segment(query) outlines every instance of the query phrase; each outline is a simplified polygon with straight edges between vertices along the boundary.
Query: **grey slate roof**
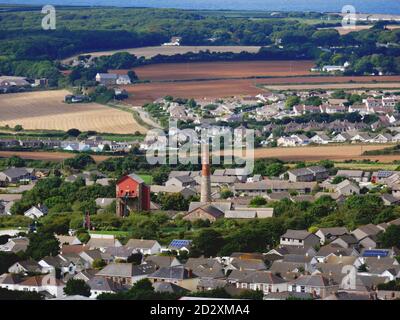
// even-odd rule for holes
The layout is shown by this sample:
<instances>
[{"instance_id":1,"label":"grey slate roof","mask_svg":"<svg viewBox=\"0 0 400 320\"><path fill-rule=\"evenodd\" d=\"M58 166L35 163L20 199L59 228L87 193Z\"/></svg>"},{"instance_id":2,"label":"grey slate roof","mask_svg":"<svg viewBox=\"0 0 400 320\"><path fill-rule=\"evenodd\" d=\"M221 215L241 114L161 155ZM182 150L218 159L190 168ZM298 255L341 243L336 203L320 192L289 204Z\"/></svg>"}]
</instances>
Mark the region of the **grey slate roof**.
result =
<instances>
[{"instance_id":1,"label":"grey slate roof","mask_svg":"<svg viewBox=\"0 0 400 320\"><path fill-rule=\"evenodd\" d=\"M183 267L185 266L176 266L174 267L164 267L159 269L150 275L149 274L149 278L155 279L174 280L182 280L187 279L189 278L189 274L188 270Z\"/></svg>"},{"instance_id":2,"label":"grey slate roof","mask_svg":"<svg viewBox=\"0 0 400 320\"><path fill-rule=\"evenodd\" d=\"M305 230L296 230L288 229L284 235L281 236L284 238L288 238L293 239L304 240L313 234Z\"/></svg>"},{"instance_id":3,"label":"grey slate roof","mask_svg":"<svg viewBox=\"0 0 400 320\"><path fill-rule=\"evenodd\" d=\"M134 265L131 263L111 263L101 270L95 275L99 276L103 276L124 277L131 277L143 275L147 275L153 273L156 268L155 264L149 263L138 265Z\"/></svg>"}]
</instances>

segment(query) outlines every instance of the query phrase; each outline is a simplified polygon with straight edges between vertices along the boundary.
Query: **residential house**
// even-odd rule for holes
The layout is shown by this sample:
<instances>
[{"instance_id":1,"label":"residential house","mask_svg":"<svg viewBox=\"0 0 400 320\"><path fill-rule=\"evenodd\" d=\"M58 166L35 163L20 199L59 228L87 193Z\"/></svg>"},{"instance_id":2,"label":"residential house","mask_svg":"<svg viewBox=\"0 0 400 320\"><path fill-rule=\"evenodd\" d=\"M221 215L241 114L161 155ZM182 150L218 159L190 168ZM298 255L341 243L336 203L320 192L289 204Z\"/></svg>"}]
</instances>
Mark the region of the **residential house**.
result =
<instances>
[{"instance_id":1,"label":"residential house","mask_svg":"<svg viewBox=\"0 0 400 320\"><path fill-rule=\"evenodd\" d=\"M349 234L347 228L343 227L333 227L331 228L321 228L314 234L319 237L321 245L323 245L334 240L343 235Z\"/></svg>"},{"instance_id":2,"label":"residential house","mask_svg":"<svg viewBox=\"0 0 400 320\"><path fill-rule=\"evenodd\" d=\"M348 179L353 180L359 183L362 182L369 182L370 180L370 172L366 172L361 170L338 170L336 174L336 177L340 176L341 177L345 177Z\"/></svg>"},{"instance_id":3,"label":"residential house","mask_svg":"<svg viewBox=\"0 0 400 320\"><path fill-rule=\"evenodd\" d=\"M288 291L293 292L310 293L315 298L324 298L336 292L339 288L339 284L334 282L332 279L329 279L321 275L303 275L288 284Z\"/></svg>"},{"instance_id":4,"label":"residential house","mask_svg":"<svg viewBox=\"0 0 400 320\"><path fill-rule=\"evenodd\" d=\"M96 276L87 281L87 284L90 288L90 298L95 299L100 295L103 294L111 294L116 293L119 291L121 291L122 287L120 284L115 282L109 278L100 276Z\"/></svg>"},{"instance_id":5,"label":"residential house","mask_svg":"<svg viewBox=\"0 0 400 320\"><path fill-rule=\"evenodd\" d=\"M261 290L266 295L273 292L283 292L287 291L287 281L269 271L247 271L233 270L227 279L236 279L235 283L237 288L249 290Z\"/></svg>"},{"instance_id":6,"label":"residential house","mask_svg":"<svg viewBox=\"0 0 400 320\"><path fill-rule=\"evenodd\" d=\"M165 183L166 187L169 187L174 186L182 188L186 187L190 187L196 185L196 182L193 177L189 176L178 176L170 179Z\"/></svg>"},{"instance_id":7,"label":"residential house","mask_svg":"<svg viewBox=\"0 0 400 320\"><path fill-rule=\"evenodd\" d=\"M316 181L320 181L325 179L329 177L329 171L325 168L321 166L311 166L311 167L296 169L291 170L287 171L289 181L294 182L308 182L316 180Z\"/></svg>"},{"instance_id":8,"label":"residential house","mask_svg":"<svg viewBox=\"0 0 400 320\"><path fill-rule=\"evenodd\" d=\"M194 209L188 212L183 218L184 220L193 221L191 222L198 220L209 220L210 222L214 222L218 219L224 217L224 211L221 211L218 207L211 204L208 204L201 206Z\"/></svg>"},{"instance_id":9,"label":"residential house","mask_svg":"<svg viewBox=\"0 0 400 320\"><path fill-rule=\"evenodd\" d=\"M14 274L19 274L26 275L36 273L42 273L42 268L39 263L33 260L23 260L25 261L20 261L15 263L11 266L8 268L8 272Z\"/></svg>"},{"instance_id":10,"label":"residential house","mask_svg":"<svg viewBox=\"0 0 400 320\"><path fill-rule=\"evenodd\" d=\"M2 186L6 186L10 184L15 184L21 182L27 182L31 181L34 177L34 169L24 168L17 168L14 167L7 169L2 172L0 172L0 187Z\"/></svg>"},{"instance_id":11,"label":"residential house","mask_svg":"<svg viewBox=\"0 0 400 320\"><path fill-rule=\"evenodd\" d=\"M320 238L316 235L305 230L294 230L288 229L285 234L282 235L280 239L280 244L283 245L299 246L308 247L312 247L316 246L320 244Z\"/></svg>"},{"instance_id":12,"label":"residential house","mask_svg":"<svg viewBox=\"0 0 400 320\"><path fill-rule=\"evenodd\" d=\"M168 251L184 251L189 252L192 244L192 240L176 239L175 239L171 241L167 248Z\"/></svg>"},{"instance_id":13,"label":"residential house","mask_svg":"<svg viewBox=\"0 0 400 320\"><path fill-rule=\"evenodd\" d=\"M73 275L76 271L76 267L74 263L70 261L67 260L60 255L56 256L48 256L43 258L38 262L44 273L49 273L54 272L55 275L56 270L60 270L62 275L69 273L69 274Z\"/></svg>"},{"instance_id":14,"label":"residential house","mask_svg":"<svg viewBox=\"0 0 400 320\"><path fill-rule=\"evenodd\" d=\"M7 243L3 244L5 245L0 245L0 252L14 252L12 253L24 252L27 250L29 243L29 239L25 237L19 237L15 238L10 238Z\"/></svg>"},{"instance_id":15,"label":"residential house","mask_svg":"<svg viewBox=\"0 0 400 320\"><path fill-rule=\"evenodd\" d=\"M376 240L376 236L383 231L375 225L373 224L366 224L368 225L361 226L353 231L352 230L352 235L358 240L360 245L365 248L376 248L377 245Z\"/></svg>"},{"instance_id":16,"label":"residential house","mask_svg":"<svg viewBox=\"0 0 400 320\"><path fill-rule=\"evenodd\" d=\"M340 195L348 196L356 194L360 194L360 187L354 182L346 179L335 186L335 192L339 194Z\"/></svg>"},{"instance_id":17,"label":"residential house","mask_svg":"<svg viewBox=\"0 0 400 320\"><path fill-rule=\"evenodd\" d=\"M196 291L199 280L199 278L194 276L191 270L186 269L184 266L176 266L172 267L164 267L157 270L155 272L148 276L148 278L152 283L159 282L167 282L172 283L190 291Z\"/></svg>"},{"instance_id":18,"label":"residential house","mask_svg":"<svg viewBox=\"0 0 400 320\"><path fill-rule=\"evenodd\" d=\"M151 255L160 253L161 249L161 247L157 240L134 239L129 239L125 247L133 248L136 251L140 252L144 255Z\"/></svg>"},{"instance_id":19,"label":"residential house","mask_svg":"<svg viewBox=\"0 0 400 320\"><path fill-rule=\"evenodd\" d=\"M48 213L48 208L44 205L39 204L39 205L31 207L30 209L24 212L24 216L28 217L32 219L38 219L41 217L42 217Z\"/></svg>"},{"instance_id":20,"label":"residential house","mask_svg":"<svg viewBox=\"0 0 400 320\"><path fill-rule=\"evenodd\" d=\"M106 266L95 275L100 276L110 280L121 285L127 286L131 286L138 281L142 279L146 278L156 270L156 265L150 262L139 265L134 265L131 263L112 263Z\"/></svg>"},{"instance_id":21,"label":"residential house","mask_svg":"<svg viewBox=\"0 0 400 320\"><path fill-rule=\"evenodd\" d=\"M119 240L114 237L115 236L96 234L91 234L91 236L90 240L86 243L87 248L92 249L99 249L104 252L107 247L118 247L122 246L122 245Z\"/></svg>"},{"instance_id":22,"label":"residential house","mask_svg":"<svg viewBox=\"0 0 400 320\"><path fill-rule=\"evenodd\" d=\"M319 133L315 135L310 139L310 142L318 144L327 144L331 142L331 140L326 134L322 133Z\"/></svg>"}]
</instances>

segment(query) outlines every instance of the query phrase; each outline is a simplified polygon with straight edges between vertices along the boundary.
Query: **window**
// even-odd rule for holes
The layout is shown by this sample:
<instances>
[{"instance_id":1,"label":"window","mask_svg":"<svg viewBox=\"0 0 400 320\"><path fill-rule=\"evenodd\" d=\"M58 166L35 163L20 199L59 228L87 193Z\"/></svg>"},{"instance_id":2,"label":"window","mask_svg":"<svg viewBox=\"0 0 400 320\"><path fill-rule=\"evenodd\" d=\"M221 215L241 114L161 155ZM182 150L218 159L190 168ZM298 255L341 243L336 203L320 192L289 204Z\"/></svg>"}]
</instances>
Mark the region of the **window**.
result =
<instances>
[{"instance_id":1,"label":"window","mask_svg":"<svg viewBox=\"0 0 400 320\"><path fill-rule=\"evenodd\" d=\"M303 293L307 292L305 290L305 286L301 286L300 289L301 292Z\"/></svg>"}]
</instances>

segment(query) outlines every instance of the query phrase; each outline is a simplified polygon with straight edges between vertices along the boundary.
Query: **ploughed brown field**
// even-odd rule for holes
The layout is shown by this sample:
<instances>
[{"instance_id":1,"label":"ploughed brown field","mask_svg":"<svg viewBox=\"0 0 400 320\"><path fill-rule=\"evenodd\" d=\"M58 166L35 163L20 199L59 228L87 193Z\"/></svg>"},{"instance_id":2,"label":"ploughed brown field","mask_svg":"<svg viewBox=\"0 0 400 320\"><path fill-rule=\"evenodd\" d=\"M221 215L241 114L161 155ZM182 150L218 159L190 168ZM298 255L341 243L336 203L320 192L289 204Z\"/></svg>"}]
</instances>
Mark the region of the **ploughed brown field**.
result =
<instances>
[{"instance_id":1,"label":"ploughed brown field","mask_svg":"<svg viewBox=\"0 0 400 320\"><path fill-rule=\"evenodd\" d=\"M91 103L68 104L63 102L65 95L70 94L67 90L54 90L52 91L42 91L0 95L0 126L10 126L21 125L26 129L62 130L66 131L72 128L76 128L82 131L87 131L91 130L106 133L119 133L124 134L139 131L143 133L147 132L147 129L141 126L136 122L131 114L123 111L107 107L100 104Z\"/></svg>"},{"instance_id":2,"label":"ploughed brown field","mask_svg":"<svg viewBox=\"0 0 400 320\"><path fill-rule=\"evenodd\" d=\"M390 163L396 160L400 160L400 155L363 156L362 153L371 150L378 150L389 147L386 143L381 145L341 145L317 146L286 148L262 148L254 150L254 155L256 159L263 158L277 158L284 161L306 161L313 162L326 159L337 161L370 159L374 161L378 160L383 163ZM13 151L0 151L0 157L11 157L12 155L16 155L26 159L53 161L61 161L76 156L76 154L64 152L35 152ZM104 161L111 156L93 155L94 160L98 162Z\"/></svg>"},{"instance_id":3,"label":"ploughed brown field","mask_svg":"<svg viewBox=\"0 0 400 320\"><path fill-rule=\"evenodd\" d=\"M356 85L355 83L364 83L371 86L384 87L389 86L389 83L394 83L395 87L400 87L400 76L380 76L375 77L371 76L351 77L320 76L310 77L299 76L301 77L288 77L257 79L229 79L217 80L195 81L169 82L154 82L129 85L124 87L131 95L127 101L128 104L140 106L142 104L151 102L159 98L169 95L176 97L200 99L213 99L237 96L254 95L265 92L262 88L257 87L256 85L267 85L274 89L275 85L283 84L275 88L277 90L285 90L290 84L296 85L312 83L317 88L323 86L327 83L331 83L331 86L341 88L351 84L356 87L363 87L363 85ZM313 88L312 85L302 85L299 89ZM380 85L381 82L387 82L388 85Z\"/></svg>"},{"instance_id":4,"label":"ploughed brown field","mask_svg":"<svg viewBox=\"0 0 400 320\"><path fill-rule=\"evenodd\" d=\"M162 81L169 80L183 80L241 78L260 77L270 76L272 77L283 76L294 76L311 75L310 69L314 66L314 61L236 61L234 62L206 62L184 63L177 63L157 64L138 67L134 69L140 80ZM111 70L115 73L126 74L128 70Z\"/></svg>"},{"instance_id":5,"label":"ploughed brown field","mask_svg":"<svg viewBox=\"0 0 400 320\"><path fill-rule=\"evenodd\" d=\"M207 100L240 95L256 95L263 92L263 90L255 86L256 81L246 80L223 80L219 81L199 81L177 82L158 82L124 86L124 88L129 92L130 96L126 102L133 105L140 105L151 102L157 99L170 95L174 97L201 99Z\"/></svg>"}]
</instances>

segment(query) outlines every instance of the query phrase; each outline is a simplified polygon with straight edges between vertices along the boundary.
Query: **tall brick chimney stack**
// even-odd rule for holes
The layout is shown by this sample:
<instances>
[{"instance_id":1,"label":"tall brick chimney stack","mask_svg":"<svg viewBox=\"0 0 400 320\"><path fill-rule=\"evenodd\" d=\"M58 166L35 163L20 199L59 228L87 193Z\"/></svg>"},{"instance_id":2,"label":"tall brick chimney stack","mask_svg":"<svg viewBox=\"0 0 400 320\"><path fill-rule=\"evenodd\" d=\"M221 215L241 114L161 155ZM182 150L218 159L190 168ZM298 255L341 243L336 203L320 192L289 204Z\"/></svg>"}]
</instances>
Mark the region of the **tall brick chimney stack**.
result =
<instances>
[{"instance_id":1,"label":"tall brick chimney stack","mask_svg":"<svg viewBox=\"0 0 400 320\"><path fill-rule=\"evenodd\" d=\"M210 202L212 201L211 196L211 176L209 160L209 144L204 142L201 146L201 158L202 166L201 187L201 196L200 201L203 202Z\"/></svg>"}]
</instances>

